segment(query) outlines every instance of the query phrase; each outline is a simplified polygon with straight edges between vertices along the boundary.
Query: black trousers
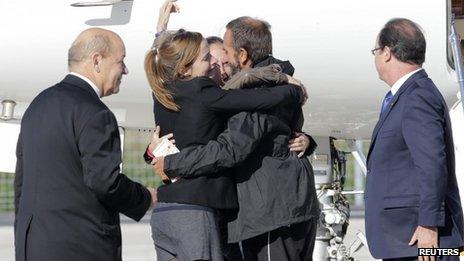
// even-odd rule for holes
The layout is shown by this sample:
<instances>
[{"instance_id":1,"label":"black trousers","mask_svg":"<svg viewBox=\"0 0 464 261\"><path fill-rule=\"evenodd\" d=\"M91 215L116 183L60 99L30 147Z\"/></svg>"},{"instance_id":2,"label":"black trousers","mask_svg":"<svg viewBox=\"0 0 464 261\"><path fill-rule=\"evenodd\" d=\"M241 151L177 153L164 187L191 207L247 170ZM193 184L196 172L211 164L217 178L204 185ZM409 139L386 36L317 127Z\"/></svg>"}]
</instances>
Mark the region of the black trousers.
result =
<instances>
[{"instance_id":1,"label":"black trousers","mask_svg":"<svg viewBox=\"0 0 464 261\"><path fill-rule=\"evenodd\" d=\"M242 241L242 248L245 261L266 261L270 260L275 261L312 261L312 255L314 248L317 225L317 219L312 219L307 221L283 227L277 229L250 239Z\"/></svg>"},{"instance_id":2,"label":"black trousers","mask_svg":"<svg viewBox=\"0 0 464 261\"><path fill-rule=\"evenodd\" d=\"M216 215L220 236L221 246L221 250L224 260L225 261L242 261L243 257L240 248L239 243L228 243L228 239L227 224L236 218L237 214L237 210L217 210Z\"/></svg>"}]
</instances>

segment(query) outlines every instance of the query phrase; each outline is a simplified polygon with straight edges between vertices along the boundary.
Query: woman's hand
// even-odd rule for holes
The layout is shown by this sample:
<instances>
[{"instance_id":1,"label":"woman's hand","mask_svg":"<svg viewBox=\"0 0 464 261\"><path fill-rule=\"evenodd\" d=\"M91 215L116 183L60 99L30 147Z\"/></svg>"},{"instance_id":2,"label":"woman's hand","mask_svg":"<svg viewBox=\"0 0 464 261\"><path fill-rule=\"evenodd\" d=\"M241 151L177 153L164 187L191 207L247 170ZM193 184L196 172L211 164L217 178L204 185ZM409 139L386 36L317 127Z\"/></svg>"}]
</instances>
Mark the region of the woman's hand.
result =
<instances>
[{"instance_id":1,"label":"woman's hand","mask_svg":"<svg viewBox=\"0 0 464 261\"><path fill-rule=\"evenodd\" d=\"M296 133L295 136L295 138L289 141L289 145L290 151L294 151L298 153L298 157L302 158L301 157L305 154L304 153L308 148L310 144L310 141L308 137L303 133Z\"/></svg>"},{"instance_id":2,"label":"woman's hand","mask_svg":"<svg viewBox=\"0 0 464 261\"><path fill-rule=\"evenodd\" d=\"M153 134L152 139L148 147L150 151L154 151L158 144L160 144L163 139L168 139L171 143L175 144L175 140L173 139L173 135L174 134L170 133L161 137L159 137L160 133L160 126L156 126L155 131ZM158 175L164 183L166 183L170 181L166 174L164 172L164 157L158 157L153 159L151 163L153 165L153 169L156 175Z\"/></svg>"},{"instance_id":3,"label":"woman's hand","mask_svg":"<svg viewBox=\"0 0 464 261\"><path fill-rule=\"evenodd\" d=\"M159 137L160 133L160 126L156 126L155 131L153 134L152 139L148 147L151 152L153 152L156 147L160 144L163 139L167 139L173 144L175 144L175 140L173 139L174 135L171 133L165 135L161 137Z\"/></svg>"},{"instance_id":4,"label":"woman's hand","mask_svg":"<svg viewBox=\"0 0 464 261\"><path fill-rule=\"evenodd\" d=\"M157 33L167 30L167 27L171 13L178 13L180 9L178 5L174 3L178 0L166 0L161 7L159 11L159 16L157 26Z\"/></svg>"}]
</instances>

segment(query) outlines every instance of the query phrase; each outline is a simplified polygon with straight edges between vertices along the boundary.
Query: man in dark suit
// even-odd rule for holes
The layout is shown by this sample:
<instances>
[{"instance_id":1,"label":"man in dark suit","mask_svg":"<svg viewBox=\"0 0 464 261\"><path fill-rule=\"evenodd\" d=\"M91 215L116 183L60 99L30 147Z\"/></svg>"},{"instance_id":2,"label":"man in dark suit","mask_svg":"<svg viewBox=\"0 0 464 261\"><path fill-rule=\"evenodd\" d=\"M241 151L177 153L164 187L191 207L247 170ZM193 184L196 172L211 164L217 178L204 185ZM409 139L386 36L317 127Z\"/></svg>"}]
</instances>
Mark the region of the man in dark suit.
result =
<instances>
[{"instance_id":1,"label":"man in dark suit","mask_svg":"<svg viewBox=\"0 0 464 261\"><path fill-rule=\"evenodd\" d=\"M33 101L23 116L17 150L17 164L15 180L15 242L16 260L79 261L121 260L121 236L119 212L137 221L142 218L156 196L154 189L148 189L121 174L119 167L121 163L120 138L116 118L100 98L118 92L122 76L128 73L124 63L125 47L120 37L113 32L93 27L81 33L69 49L68 63L71 73L64 80L40 93Z\"/></svg>"},{"instance_id":2,"label":"man in dark suit","mask_svg":"<svg viewBox=\"0 0 464 261\"><path fill-rule=\"evenodd\" d=\"M455 173L453 144L450 121L446 103L436 86L421 67L425 59L426 42L419 26L410 20L400 18L389 21L379 33L376 45L372 52L375 57L375 65L380 78L391 87L382 104L380 118L372 134L372 141L367 161L368 173L367 177L365 223L369 249L374 257L389 260L437 260L422 256L418 257L418 248L457 248L464 245L463 232L463 217ZM440 257L439 260L459 260L455 257Z\"/></svg>"}]
</instances>

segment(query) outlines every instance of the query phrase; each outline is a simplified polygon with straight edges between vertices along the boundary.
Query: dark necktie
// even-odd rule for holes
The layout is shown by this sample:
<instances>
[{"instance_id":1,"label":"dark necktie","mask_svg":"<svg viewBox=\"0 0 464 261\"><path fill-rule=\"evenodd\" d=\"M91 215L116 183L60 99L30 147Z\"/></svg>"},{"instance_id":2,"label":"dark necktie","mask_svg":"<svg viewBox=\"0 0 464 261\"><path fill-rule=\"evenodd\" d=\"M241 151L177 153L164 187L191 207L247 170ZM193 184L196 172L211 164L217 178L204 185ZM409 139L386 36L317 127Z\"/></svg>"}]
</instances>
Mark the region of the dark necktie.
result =
<instances>
[{"instance_id":1,"label":"dark necktie","mask_svg":"<svg viewBox=\"0 0 464 261\"><path fill-rule=\"evenodd\" d=\"M393 97L392 93L391 92L390 90L386 95L383 101L381 112L380 116L381 116L388 110L388 106L389 106Z\"/></svg>"}]
</instances>

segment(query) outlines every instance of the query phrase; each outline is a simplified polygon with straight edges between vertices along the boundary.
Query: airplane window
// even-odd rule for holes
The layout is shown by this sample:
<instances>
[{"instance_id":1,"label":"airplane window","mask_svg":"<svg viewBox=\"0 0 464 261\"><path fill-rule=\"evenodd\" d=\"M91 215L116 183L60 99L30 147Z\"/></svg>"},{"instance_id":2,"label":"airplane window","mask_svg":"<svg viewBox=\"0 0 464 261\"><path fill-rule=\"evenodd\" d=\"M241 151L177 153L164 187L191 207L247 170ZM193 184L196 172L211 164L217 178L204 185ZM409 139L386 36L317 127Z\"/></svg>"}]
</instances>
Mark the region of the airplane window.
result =
<instances>
[{"instance_id":1,"label":"airplane window","mask_svg":"<svg viewBox=\"0 0 464 261\"><path fill-rule=\"evenodd\" d=\"M153 133L153 129L124 128L124 138L122 138L124 146L123 154L122 173L123 173L132 179L146 186L157 187L162 183L158 176L154 174L153 169L151 165L146 164L142 156L150 140Z\"/></svg>"},{"instance_id":2,"label":"airplane window","mask_svg":"<svg viewBox=\"0 0 464 261\"><path fill-rule=\"evenodd\" d=\"M14 211L14 173L10 173L0 172L0 213L2 213Z\"/></svg>"}]
</instances>

